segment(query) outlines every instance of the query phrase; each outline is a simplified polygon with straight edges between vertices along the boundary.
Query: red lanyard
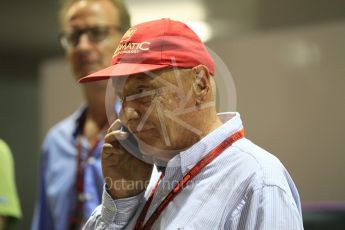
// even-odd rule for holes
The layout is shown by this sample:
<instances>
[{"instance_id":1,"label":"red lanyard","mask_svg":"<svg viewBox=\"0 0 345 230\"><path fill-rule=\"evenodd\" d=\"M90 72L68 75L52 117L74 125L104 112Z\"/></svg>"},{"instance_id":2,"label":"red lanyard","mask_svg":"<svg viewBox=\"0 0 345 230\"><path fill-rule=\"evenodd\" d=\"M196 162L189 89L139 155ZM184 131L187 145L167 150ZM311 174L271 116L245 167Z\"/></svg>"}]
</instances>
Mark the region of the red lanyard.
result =
<instances>
[{"instance_id":1,"label":"red lanyard","mask_svg":"<svg viewBox=\"0 0 345 230\"><path fill-rule=\"evenodd\" d=\"M77 145L76 143L77 151L77 163L76 182L76 186L77 200L74 211L71 217L70 218L70 228L68 229L80 229L83 223L83 207L85 199L84 188L84 178L85 166L87 162L87 160L91 158L94 153L94 152L98 145L100 140L96 140L98 141L92 147L88 153L86 160L83 160L82 153L81 137L79 135L77 138Z\"/></svg>"},{"instance_id":2,"label":"red lanyard","mask_svg":"<svg viewBox=\"0 0 345 230\"><path fill-rule=\"evenodd\" d=\"M182 179L160 204L153 213L148 220L144 226L144 221L149 208L153 199L156 190L160 181L163 176L161 175L159 179L151 192L149 197L142 211L139 216L135 226L133 230L146 229L144 230L151 229L154 223L158 218L162 212L167 206L176 196L180 192L181 192L187 183L193 178L205 167L224 151L224 150L230 146L235 142L240 139L244 137L244 130L242 129L235 133L226 139L212 150L193 167Z\"/></svg>"}]
</instances>

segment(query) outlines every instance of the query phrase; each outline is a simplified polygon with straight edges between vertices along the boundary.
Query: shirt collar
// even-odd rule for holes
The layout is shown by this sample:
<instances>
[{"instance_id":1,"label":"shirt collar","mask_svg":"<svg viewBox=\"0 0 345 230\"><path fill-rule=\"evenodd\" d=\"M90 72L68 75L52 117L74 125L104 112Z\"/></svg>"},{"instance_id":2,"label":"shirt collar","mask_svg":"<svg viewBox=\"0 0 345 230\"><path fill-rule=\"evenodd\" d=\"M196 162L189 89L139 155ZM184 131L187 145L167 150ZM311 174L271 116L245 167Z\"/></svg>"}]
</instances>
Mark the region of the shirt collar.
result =
<instances>
[{"instance_id":1,"label":"shirt collar","mask_svg":"<svg viewBox=\"0 0 345 230\"><path fill-rule=\"evenodd\" d=\"M235 112L226 112L222 113L219 113L218 116L223 123L223 125L214 130L195 144L186 150L181 152L170 160L167 165L167 169L172 168L180 167L183 174L184 174L194 166L201 159L206 155L214 148L224 140L236 132L243 128L241 119L239 113Z\"/></svg>"},{"instance_id":2,"label":"shirt collar","mask_svg":"<svg viewBox=\"0 0 345 230\"><path fill-rule=\"evenodd\" d=\"M77 136L83 132L83 130L86 120L88 107L84 104L79 107L77 111L74 112L73 117L75 126L72 134L73 138L77 139ZM99 134L100 138L104 137L106 133L109 126L109 125L107 122L106 124L99 132ZM118 106L118 103L115 105Z\"/></svg>"},{"instance_id":3,"label":"shirt collar","mask_svg":"<svg viewBox=\"0 0 345 230\"><path fill-rule=\"evenodd\" d=\"M87 110L87 106L85 105L81 105L78 109L73 115L74 119L74 125L75 123L73 134L72 134L74 138L77 138L78 134L80 134L83 128L86 118Z\"/></svg>"}]
</instances>

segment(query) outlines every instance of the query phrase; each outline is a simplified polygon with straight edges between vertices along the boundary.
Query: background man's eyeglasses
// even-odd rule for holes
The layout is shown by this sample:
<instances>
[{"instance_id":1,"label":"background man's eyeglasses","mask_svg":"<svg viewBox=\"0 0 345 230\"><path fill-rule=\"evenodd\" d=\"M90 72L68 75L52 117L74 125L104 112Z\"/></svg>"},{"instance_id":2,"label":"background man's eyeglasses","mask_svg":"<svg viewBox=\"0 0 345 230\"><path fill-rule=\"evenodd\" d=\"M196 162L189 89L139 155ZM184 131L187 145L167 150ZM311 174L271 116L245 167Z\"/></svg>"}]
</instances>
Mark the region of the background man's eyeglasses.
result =
<instances>
[{"instance_id":1,"label":"background man's eyeglasses","mask_svg":"<svg viewBox=\"0 0 345 230\"><path fill-rule=\"evenodd\" d=\"M86 34L90 42L94 43L98 43L104 40L110 35L111 31L116 31L123 32L123 28L116 26L97 26L95 27L90 27L80 30L75 30L69 33L61 33L59 37L60 37L60 42L63 48L67 49L70 48L75 47L78 45L80 38L83 34Z\"/></svg>"}]
</instances>

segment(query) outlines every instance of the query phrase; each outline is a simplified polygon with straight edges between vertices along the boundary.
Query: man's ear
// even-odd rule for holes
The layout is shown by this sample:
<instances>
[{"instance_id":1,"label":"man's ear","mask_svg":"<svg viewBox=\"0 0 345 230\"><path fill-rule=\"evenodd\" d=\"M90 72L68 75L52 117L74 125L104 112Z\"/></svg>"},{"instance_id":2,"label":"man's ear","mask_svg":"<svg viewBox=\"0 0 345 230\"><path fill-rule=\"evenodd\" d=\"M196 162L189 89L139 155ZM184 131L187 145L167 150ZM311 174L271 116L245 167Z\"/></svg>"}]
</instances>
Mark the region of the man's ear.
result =
<instances>
[{"instance_id":1,"label":"man's ear","mask_svg":"<svg viewBox=\"0 0 345 230\"><path fill-rule=\"evenodd\" d=\"M196 105L198 106L204 101L205 97L210 89L211 87L210 79L210 75L209 71L207 67L203 65L199 65L192 68L193 73L193 77L192 88L196 97Z\"/></svg>"}]
</instances>

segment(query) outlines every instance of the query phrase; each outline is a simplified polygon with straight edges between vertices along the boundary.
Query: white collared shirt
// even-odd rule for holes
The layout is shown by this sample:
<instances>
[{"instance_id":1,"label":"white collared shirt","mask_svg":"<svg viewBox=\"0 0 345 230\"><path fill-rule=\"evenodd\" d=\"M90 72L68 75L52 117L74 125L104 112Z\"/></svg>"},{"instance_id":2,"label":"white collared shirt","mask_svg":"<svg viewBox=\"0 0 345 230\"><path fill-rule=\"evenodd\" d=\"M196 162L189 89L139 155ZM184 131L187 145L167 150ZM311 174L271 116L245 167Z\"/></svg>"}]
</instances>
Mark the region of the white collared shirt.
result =
<instances>
[{"instance_id":1,"label":"white collared shirt","mask_svg":"<svg viewBox=\"0 0 345 230\"><path fill-rule=\"evenodd\" d=\"M168 205L154 224L153 229L268 229L291 230L303 229L300 201L297 190L287 171L279 160L274 156L251 142L247 138L242 138L229 147L207 166L195 177L190 182ZM243 128L239 113L223 113L218 115L224 123L221 127L217 128L193 146L177 155L168 162L164 176L158 186L151 204L146 216L145 222L178 181L204 156L225 139ZM102 203L94 212L86 224L85 229L132 229L138 217L153 186L159 176L156 171L151 179L150 185L145 193L137 196L125 199L113 200L105 190Z\"/></svg>"}]
</instances>

